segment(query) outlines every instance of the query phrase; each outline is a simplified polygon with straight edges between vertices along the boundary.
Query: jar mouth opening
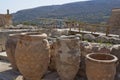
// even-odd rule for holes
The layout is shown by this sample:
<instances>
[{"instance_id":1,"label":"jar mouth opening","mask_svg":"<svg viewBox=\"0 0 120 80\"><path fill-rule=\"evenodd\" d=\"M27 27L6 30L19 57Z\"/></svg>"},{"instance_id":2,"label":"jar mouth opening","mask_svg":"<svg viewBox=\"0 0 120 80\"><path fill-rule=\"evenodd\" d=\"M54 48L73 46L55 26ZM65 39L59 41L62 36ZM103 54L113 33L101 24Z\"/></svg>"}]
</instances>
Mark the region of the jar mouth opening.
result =
<instances>
[{"instance_id":1,"label":"jar mouth opening","mask_svg":"<svg viewBox=\"0 0 120 80\"><path fill-rule=\"evenodd\" d=\"M115 56L110 54L105 53L107 54L99 53L93 53L86 55L86 58L93 61L98 62L105 62L108 63L115 62L119 59Z\"/></svg>"}]
</instances>

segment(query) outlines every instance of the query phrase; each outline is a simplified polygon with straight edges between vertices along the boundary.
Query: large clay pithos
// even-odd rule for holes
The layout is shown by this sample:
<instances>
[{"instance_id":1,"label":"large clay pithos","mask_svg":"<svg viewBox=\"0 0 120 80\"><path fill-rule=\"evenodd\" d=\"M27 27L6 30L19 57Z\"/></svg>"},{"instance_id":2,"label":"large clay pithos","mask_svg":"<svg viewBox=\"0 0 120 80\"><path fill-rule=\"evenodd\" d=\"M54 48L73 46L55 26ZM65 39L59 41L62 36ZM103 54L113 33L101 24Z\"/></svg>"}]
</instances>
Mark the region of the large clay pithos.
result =
<instances>
[{"instance_id":1,"label":"large clay pithos","mask_svg":"<svg viewBox=\"0 0 120 80\"><path fill-rule=\"evenodd\" d=\"M79 42L79 38L71 36L67 36L59 38L58 37L56 44L56 51L55 49L56 57L56 68L58 73L60 77L60 80L74 80L75 77L79 69L80 59L80 53Z\"/></svg>"},{"instance_id":2,"label":"large clay pithos","mask_svg":"<svg viewBox=\"0 0 120 80\"><path fill-rule=\"evenodd\" d=\"M49 63L49 49L50 47L48 42L46 38L47 38L47 35L45 34L38 34L34 35L36 34L29 35L31 34L27 35L29 34L25 35L18 41L15 53L15 57L18 68L23 76L25 80L41 80L42 76L44 75L47 70Z\"/></svg>"},{"instance_id":3,"label":"large clay pithos","mask_svg":"<svg viewBox=\"0 0 120 80\"><path fill-rule=\"evenodd\" d=\"M23 34L10 34L8 37L8 38L5 45L6 49L6 53L9 60L11 64L13 69L16 70L18 70L15 59L15 51L18 39L21 37L19 36Z\"/></svg>"},{"instance_id":4,"label":"large clay pithos","mask_svg":"<svg viewBox=\"0 0 120 80\"><path fill-rule=\"evenodd\" d=\"M26 33L22 33L10 34L9 35L6 41L5 48L6 48L6 52L8 59L10 62L13 69L14 70L18 71L18 70L15 59L15 51L17 43L20 38L21 37L25 35L25 34L29 34L27 35L32 34L41 34L37 32L24 32Z\"/></svg>"},{"instance_id":5,"label":"large clay pithos","mask_svg":"<svg viewBox=\"0 0 120 80\"><path fill-rule=\"evenodd\" d=\"M116 71L116 64L117 60L118 60L116 56L110 54L106 54L96 53L98 54L94 53L93 53L86 55L86 72L88 80L114 80L114 78Z\"/></svg>"},{"instance_id":6,"label":"large clay pithos","mask_svg":"<svg viewBox=\"0 0 120 80\"><path fill-rule=\"evenodd\" d=\"M116 73L115 80L120 80L120 45L119 44L117 45L112 46L111 54L117 56L118 58L118 64L116 69Z\"/></svg>"}]
</instances>

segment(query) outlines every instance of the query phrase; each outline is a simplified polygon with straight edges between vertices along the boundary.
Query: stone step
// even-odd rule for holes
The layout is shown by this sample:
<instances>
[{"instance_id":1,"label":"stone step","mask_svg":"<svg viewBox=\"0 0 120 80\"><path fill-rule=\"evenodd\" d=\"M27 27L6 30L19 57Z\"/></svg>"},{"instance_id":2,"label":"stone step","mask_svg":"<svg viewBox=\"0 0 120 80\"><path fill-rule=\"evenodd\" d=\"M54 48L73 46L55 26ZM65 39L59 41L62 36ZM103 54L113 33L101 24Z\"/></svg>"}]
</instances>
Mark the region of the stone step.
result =
<instances>
[{"instance_id":1,"label":"stone step","mask_svg":"<svg viewBox=\"0 0 120 80\"><path fill-rule=\"evenodd\" d=\"M19 72L13 70L10 63L2 61L1 59L0 61L0 80L23 80L21 79L17 79L18 76L21 76Z\"/></svg>"},{"instance_id":2,"label":"stone step","mask_svg":"<svg viewBox=\"0 0 120 80\"><path fill-rule=\"evenodd\" d=\"M0 60L8 61L8 60L6 52L0 52Z\"/></svg>"}]
</instances>

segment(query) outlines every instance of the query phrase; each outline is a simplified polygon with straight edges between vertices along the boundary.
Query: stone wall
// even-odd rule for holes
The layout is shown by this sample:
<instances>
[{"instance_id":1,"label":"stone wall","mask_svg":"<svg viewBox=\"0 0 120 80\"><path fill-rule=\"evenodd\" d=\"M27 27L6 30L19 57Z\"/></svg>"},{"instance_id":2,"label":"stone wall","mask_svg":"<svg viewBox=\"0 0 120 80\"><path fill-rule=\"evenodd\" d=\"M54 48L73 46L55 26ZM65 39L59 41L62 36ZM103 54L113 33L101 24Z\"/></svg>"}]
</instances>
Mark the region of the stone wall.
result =
<instances>
[{"instance_id":1,"label":"stone wall","mask_svg":"<svg viewBox=\"0 0 120 80\"><path fill-rule=\"evenodd\" d=\"M5 50L5 43L7 39L9 34L15 33L19 33L18 32L12 31L2 31L4 32L0 32L0 51Z\"/></svg>"},{"instance_id":2,"label":"stone wall","mask_svg":"<svg viewBox=\"0 0 120 80\"><path fill-rule=\"evenodd\" d=\"M17 31L13 30L15 31L7 30L4 30L0 31L0 51L4 50L3 51L5 50L5 43L10 33L11 34L12 34L24 32L29 32L29 30L21 30L19 31L15 30Z\"/></svg>"},{"instance_id":3,"label":"stone wall","mask_svg":"<svg viewBox=\"0 0 120 80\"><path fill-rule=\"evenodd\" d=\"M8 14L0 14L0 27L3 26L7 25L11 25L12 23L12 15Z\"/></svg>"},{"instance_id":4,"label":"stone wall","mask_svg":"<svg viewBox=\"0 0 120 80\"><path fill-rule=\"evenodd\" d=\"M113 9L112 12L109 22L109 24L111 27L111 32L116 34L120 34L120 8L115 8L117 9Z\"/></svg>"},{"instance_id":5,"label":"stone wall","mask_svg":"<svg viewBox=\"0 0 120 80\"><path fill-rule=\"evenodd\" d=\"M33 30L29 29L1 29L0 32L0 51L5 50L5 43L10 33L11 34L19 33L26 32L38 32L45 33L49 33L48 30L39 29L41 30L37 29L31 29Z\"/></svg>"}]
</instances>

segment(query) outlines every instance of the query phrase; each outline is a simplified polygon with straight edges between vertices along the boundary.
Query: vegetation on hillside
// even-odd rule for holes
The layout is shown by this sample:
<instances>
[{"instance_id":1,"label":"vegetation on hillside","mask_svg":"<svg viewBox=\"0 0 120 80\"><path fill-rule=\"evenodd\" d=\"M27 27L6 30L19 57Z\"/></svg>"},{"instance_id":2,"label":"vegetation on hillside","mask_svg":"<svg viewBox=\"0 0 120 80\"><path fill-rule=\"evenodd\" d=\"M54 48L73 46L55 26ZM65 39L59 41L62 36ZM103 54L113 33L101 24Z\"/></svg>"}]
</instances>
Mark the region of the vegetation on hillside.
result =
<instances>
[{"instance_id":1,"label":"vegetation on hillside","mask_svg":"<svg viewBox=\"0 0 120 80\"><path fill-rule=\"evenodd\" d=\"M34 21L39 18L56 18L63 19L65 18L77 20L90 23L102 23L107 22L111 14L111 10L114 8L120 8L120 0L91 0L93 1L78 2L66 4L60 5L47 6L34 8L30 9L23 10L16 12L18 13L13 13L13 18L14 22L19 22L32 20Z\"/></svg>"}]
</instances>

